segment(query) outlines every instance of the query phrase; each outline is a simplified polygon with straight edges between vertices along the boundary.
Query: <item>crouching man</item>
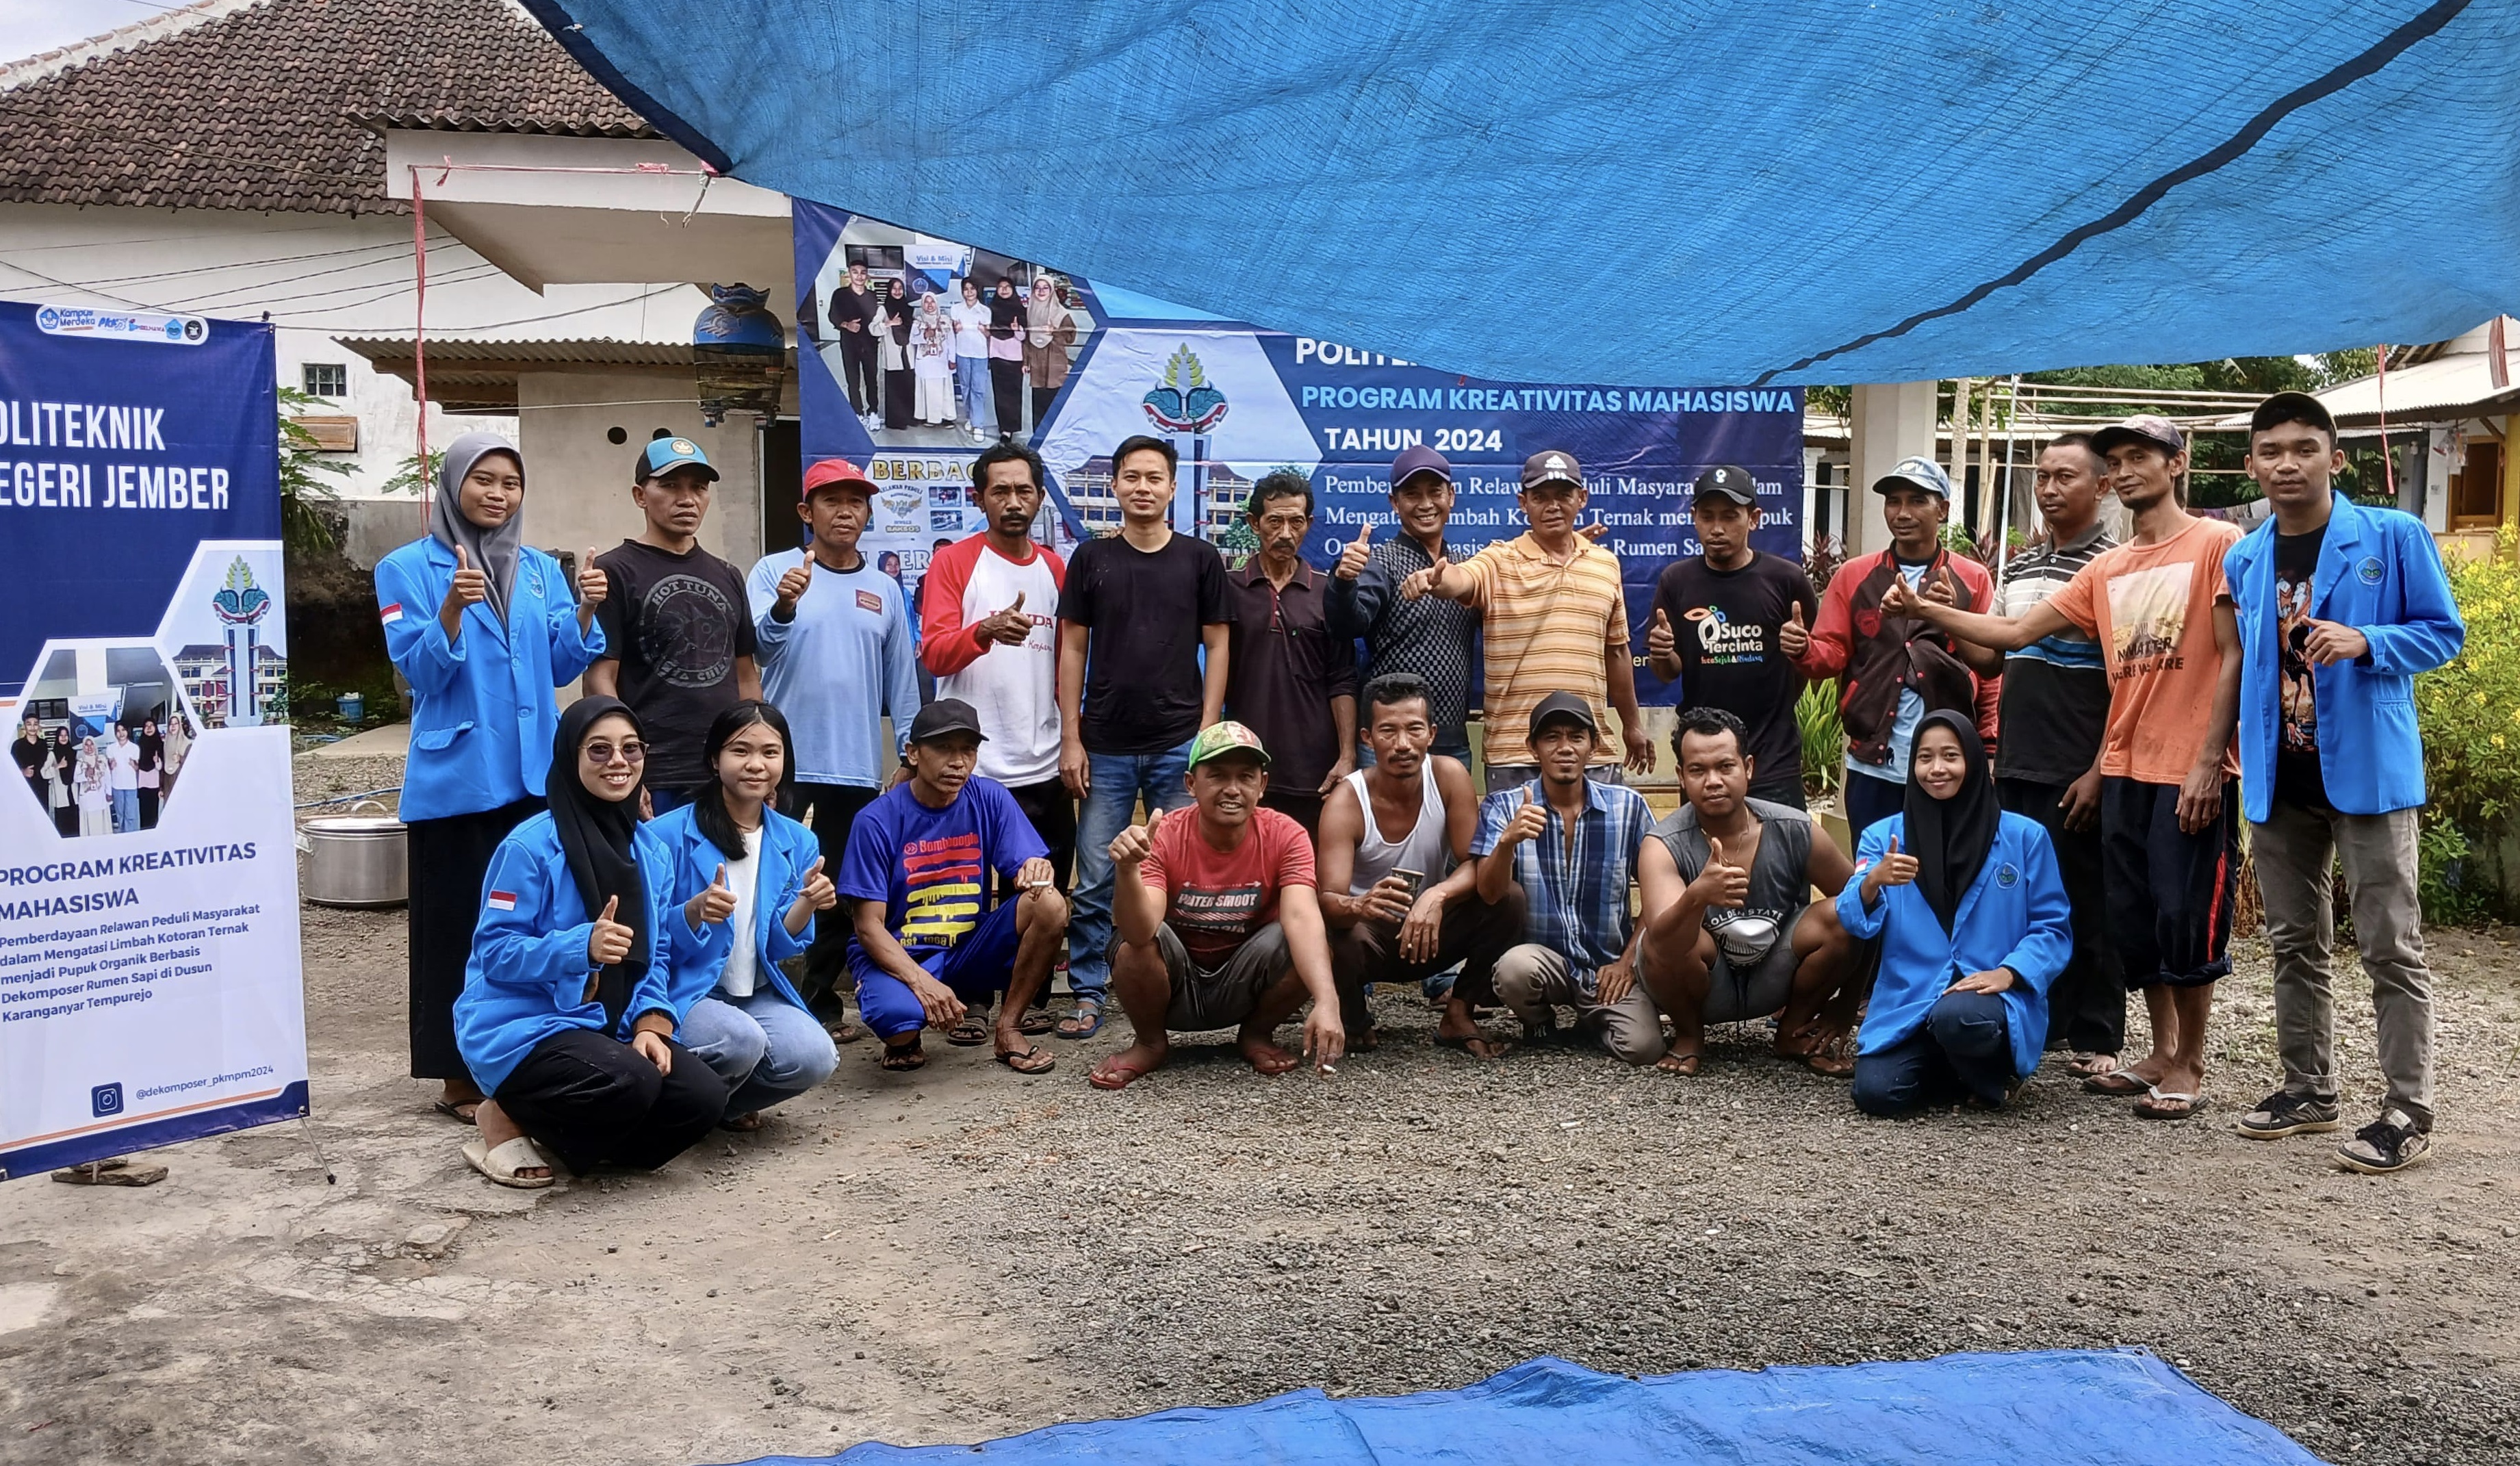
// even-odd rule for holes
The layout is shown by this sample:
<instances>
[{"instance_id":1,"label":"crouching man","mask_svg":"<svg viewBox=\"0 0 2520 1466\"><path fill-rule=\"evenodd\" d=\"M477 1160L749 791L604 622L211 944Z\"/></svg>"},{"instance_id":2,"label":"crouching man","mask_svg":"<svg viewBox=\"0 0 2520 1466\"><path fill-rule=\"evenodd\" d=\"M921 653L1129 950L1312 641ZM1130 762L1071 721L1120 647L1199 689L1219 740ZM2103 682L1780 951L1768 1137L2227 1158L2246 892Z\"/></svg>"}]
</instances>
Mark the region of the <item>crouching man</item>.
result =
<instances>
[{"instance_id":1,"label":"crouching man","mask_svg":"<svg viewBox=\"0 0 2520 1466\"><path fill-rule=\"evenodd\" d=\"M1671 1051L1661 1067L1693 1076L1702 1060L1705 1025L1779 1016L1776 1051L1833 1078L1852 1074L1854 1060L1842 1051L1859 998L1860 946L1842 930L1830 904L1852 873L1851 861L1803 810L1748 796L1755 771L1741 720L1726 709L1690 708L1680 712L1674 745L1687 804L1657 825L1641 858L1641 886L1648 893L1672 893L1669 904L1656 906L1648 894L1639 951L1638 976L1674 1026ZM1815 886L1826 900L1811 900Z\"/></svg>"},{"instance_id":2,"label":"crouching man","mask_svg":"<svg viewBox=\"0 0 2520 1466\"><path fill-rule=\"evenodd\" d=\"M1351 1047L1370 1051L1375 1038L1365 990L1372 982L1416 985L1459 962L1466 965L1447 999L1438 1042L1484 1059L1501 1057L1508 1045L1482 1034L1471 1018L1471 1002L1495 1004L1491 968L1497 956L1522 937L1523 906L1518 887L1494 904L1481 900L1468 851L1479 819L1479 802L1462 762L1428 752L1435 734L1428 686L1404 672L1377 679L1366 689L1367 738L1375 758L1372 765L1347 776L1325 803L1320 823L1320 901L1331 937L1331 960Z\"/></svg>"},{"instance_id":3,"label":"crouching man","mask_svg":"<svg viewBox=\"0 0 2520 1466\"><path fill-rule=\"evenodd\" d=\"M1300 1061L1274 1042L1275 1029L1310 998L1302 1044L1307 1056L1327 1070L1344 1054L1345 1037L1319 900L1311 842L1296 820L1259 804L1267 788L1269 758L1256 733L1230 720L1202 729L1191 743L1186 780L1195 808L1150 816L1147 824L1123 829L1107 848L1116 871L1110 981L1135 1030L1132 1045L1098 1062L1088 1080L1096 1088L1119 1089L1166 1062L1170 1032L1239 1027L1239 1051L1260 1074L1284 1073Z\"/></svg>"}]
</instances>

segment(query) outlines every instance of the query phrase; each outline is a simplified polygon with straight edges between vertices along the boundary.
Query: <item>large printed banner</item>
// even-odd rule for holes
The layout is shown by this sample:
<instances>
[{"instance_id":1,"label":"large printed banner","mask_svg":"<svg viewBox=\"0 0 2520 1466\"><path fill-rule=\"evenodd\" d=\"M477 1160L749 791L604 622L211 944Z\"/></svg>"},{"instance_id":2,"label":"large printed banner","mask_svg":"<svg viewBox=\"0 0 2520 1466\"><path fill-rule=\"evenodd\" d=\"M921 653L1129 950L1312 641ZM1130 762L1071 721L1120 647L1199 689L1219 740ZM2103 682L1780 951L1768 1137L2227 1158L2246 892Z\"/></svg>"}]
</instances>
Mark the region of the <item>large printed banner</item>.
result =
<instances>
[{"instance_id":1,"label":"large printed banner","mask_svg":"<svg viewBox=\"0 0 2520 1466\"><path fill-rule=\"evenodd\" d=\"M1653 584L1666 563L1700 551L1689 523L1689 486L1703 468L1727 462L1747 468L1758 482L1763 517L1756 548L1800 558L1803 479L1801 391L1788 388L1651 389L1570 383L1504 383L1465 378L1347 345L1259 330L800 200L793 202L803 454L863 462L881 486L864 547L913 592L932 550L984 526L969 490L969 461L1004 427L1040 450L1050 470L1057 520L1037 532L1058 547L1118 528L1119 509L1108 493L1110 449L1136 432L1170 436L1182 453L1175 528L1213 539L1231 555L1252 548L1240 511L1253 480L1286 466L1311 476L1318 510L1307 557L1327 567L1364 525L1389 533L1388 466L1401 448L1422 442L1445 454L1457 471L1453 541L1467 552L1523 532L1516 497L1523 460L1545 448L1568 452L1581 463L1591 498L1586 519L1601 523L1625 569L1641 697L1671 700L1642 656ZM1035 349L1013 395L998 392L986 358L965 363L964 352L988 350L989 300L1003 279L1028 307L1037 280L1049 280L1072 333L1067 370L1041 411L1033 388L1060 373ZM858 265L878 301L890 301L896 280L912 328L897 352L845 327L861 297L839 299ZM922 327L921 297L933 293L952 360L927 359L927 392L921 393L921 352L939 333ZM1603 315L1603 347L1614 350L1624 332L1661 330L1642 311ZM1453 308L1430 290L1427 310ZM1014 421L1000 422L1003 395Z\"/></svg>"},{"instance_id":2,"label":"large printed banner","mask_svg":"<svg viewBox=\"0 0 2520 1466\"><path fill-rule=\"evenodd\" d=\"M12 574L0 606L0 711L11 736L13 776L0 790L0 1179L306 1114L308 1101L290 769L273 334L268 325L0 301L0 537Z\"/></svg>"}]
</instances>

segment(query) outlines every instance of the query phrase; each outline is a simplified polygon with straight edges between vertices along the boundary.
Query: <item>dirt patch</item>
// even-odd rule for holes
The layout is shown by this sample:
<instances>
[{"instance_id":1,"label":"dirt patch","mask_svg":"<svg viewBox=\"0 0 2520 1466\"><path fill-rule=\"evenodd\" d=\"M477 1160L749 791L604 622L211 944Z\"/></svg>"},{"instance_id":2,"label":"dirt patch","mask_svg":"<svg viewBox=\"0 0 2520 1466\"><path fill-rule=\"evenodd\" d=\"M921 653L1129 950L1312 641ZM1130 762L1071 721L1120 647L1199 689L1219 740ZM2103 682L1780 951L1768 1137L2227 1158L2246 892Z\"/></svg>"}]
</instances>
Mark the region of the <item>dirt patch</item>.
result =
<instances>
[{"instance_id":1,"label":"dirt patch","mask_svg":"<svg viewBox=\"0 0 2520 1466\"><path fill-rule=\"evenodd\" d=\"M1837 1086L1763 1058L1758 1029L1717 1029L1706 1075L1691 1082L1628 1071L1595 1054L1542 1048L1488 1066L1432 1046L1430 1015L1394 993L1376 1001L1386 1045L1323 1078L1258 1079L1215 1045L1116 1095L1084 1088L1086 1063L1125 1042L1125 1022L1089 1044L1058 1044L1058 1073L1030 1082L942 1044L921 1075L880 1074L867 1043L759 1135L716 1137L658 1176L573 1181L542 1194L499 1191L462 1168L459 1129L427 1111L431 1087L404 1078L402 914L306 911L304 936L318 1133L340 1183L330 1186L297 1127L273 1128L158 1151L174 1176L147 1192L14 1183L0 1194L0 1457L15 1462L481 1462L560 1440L587 1459L681 1464L835 1451L858 1441L970 1442L1058 1420L1255 1399L1299 1385L1369 1394L1460 1385L1540 1353L1624 1373L1918 1356L1953 1351L2145 1345L2330 1460L2504 1466L2520 1452L2520 953L2492 935L2439 934L2442 1125L2436 1160L2399 1178L2349 1177L2323 1164L2333 1136L2257 1145L2226 1128L2274 1078L2265 950L2247 943L2221 1001L2213 1113L2190 1125L2151 1125L2044 1070L2011 1113L1865 1121ZM2341 1003L2351 1118L2377 1105L2364 1004Z\"/></svg>"}]
</instances>

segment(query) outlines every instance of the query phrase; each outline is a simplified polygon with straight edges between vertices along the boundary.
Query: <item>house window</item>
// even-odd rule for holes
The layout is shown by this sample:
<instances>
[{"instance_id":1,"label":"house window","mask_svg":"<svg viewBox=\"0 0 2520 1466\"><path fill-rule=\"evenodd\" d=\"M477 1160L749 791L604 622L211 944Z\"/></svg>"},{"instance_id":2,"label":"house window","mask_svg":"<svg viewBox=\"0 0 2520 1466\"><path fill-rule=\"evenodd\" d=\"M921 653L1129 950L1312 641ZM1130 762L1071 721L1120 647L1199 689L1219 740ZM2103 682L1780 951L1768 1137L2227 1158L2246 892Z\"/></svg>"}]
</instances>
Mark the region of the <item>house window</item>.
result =
<instances>
[{"instance_id":1,"label":"house window","mask_svg":"<svg viewBox=\"0 0 2520 1466\"><path fill-rule=\"evenodd\" d=\"M2502 449L2501 444L2469 442L2460 471L2451 476L2450 528L2454 529L2492 528L2500 521L2500 482L2502 474Z\"/></svg>"},{"instance_id":2,"label":"house window","mask_svg":"<svg viewBox=\"0 0 2520 1466\"><path fill-rule=\"evenodd\" d=\"M347 396L347 365L308 363L302 366L303 392L311 396L331 399Z\"/></svg>"}]
</instances>

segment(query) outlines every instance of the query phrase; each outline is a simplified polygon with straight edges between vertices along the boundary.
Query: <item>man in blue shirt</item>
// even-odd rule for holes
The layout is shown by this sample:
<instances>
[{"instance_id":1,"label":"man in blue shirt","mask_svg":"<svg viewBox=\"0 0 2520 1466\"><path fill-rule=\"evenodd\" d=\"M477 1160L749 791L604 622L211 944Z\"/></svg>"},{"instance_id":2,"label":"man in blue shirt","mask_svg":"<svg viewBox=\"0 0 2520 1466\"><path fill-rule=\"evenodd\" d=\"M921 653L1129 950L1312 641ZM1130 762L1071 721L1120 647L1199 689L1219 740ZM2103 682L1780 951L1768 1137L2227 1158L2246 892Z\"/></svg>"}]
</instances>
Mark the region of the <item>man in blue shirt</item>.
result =
<instances>
[{"instance_id":1,"label":"man in blue shirt","mask_svg":"<svg viewBox=\"0 0 2520 1466\"><path fill-rule=\"evenodd\" d=\"M1528 743L1540 775L1535 780L1486 796L1472 846L1479 900L1494 906L1519 887L1526 906L1526 941L1506 951L1493 964L1494 999L1514 1010L1531 1036L1554 1027L1554 1006L1572 1007L1578 1031L1626 1063L1642 1066L1663 1059L1667 1049L1657 1007L1635 977L1636 930L1629 904L1630 881L1642 878L1640 856L1654 820L1645 799L1630 787L1591 779L1587 769L1600 738L1588 699L1562 689L1544 696L1531 715ZM1646 910L1661 911L1679 896L1676 873L1667 872L1644 891Z\"/></svg>"},{"instance_id":2,"label":"man in blue shirt","mask_svg":"<svg viewBox=\"0 0 2520 1466\"><path fill-rule=\"evenodd\" d=\"M2226 553L2225 569L2238 617L2243 669L2238 720L2243 800L2274 964L2275 1020L2285 1084L2235 1124L2240 1134L2266 1139L2339 1129L2332 998L2332 868L2341 862L2350 896L2355 938L2373 990L2380 1065L2388 1083L2383 1112L2335 1154L2340 1167L2367 1174L2392 1174L2425 1158L2431 1130L2433 1019L2417 892L2417 811L2424 802L2423 753L2410 695L2412 675L2442 666L2461 650L2465 633L2436 548L2420 520L2393 510L2365 508L2330 490L2331 474L2343 466L2331 416L2313 396L2292 391L2272 396L2253 414L2248 470L2263 489L2272 516Z\"/></svg>"},{"instance_id":3,"label":"man in blue shirt","mask_svg":"<svg viewBox=\"0 0 2520 1466\"><path fill-rule=\"evenodd\" d=\"M915 643L899 585L857 547L870 518L874 485L853 464L831 458L813 464L804 475L799 517L812 530L809 547L766 555L751 569L746 584L765 693L787 716L793 733L794 799L787 813L813 825L829 871L844 870L849 832L856 816L897 773L912 719L921 705ZM850 1039L833 986L848 948L847 922L819 923L799 992L842 1040ZM883 717L891 714L894 735L884 736Z\"/></svg>"}]
</instances>

